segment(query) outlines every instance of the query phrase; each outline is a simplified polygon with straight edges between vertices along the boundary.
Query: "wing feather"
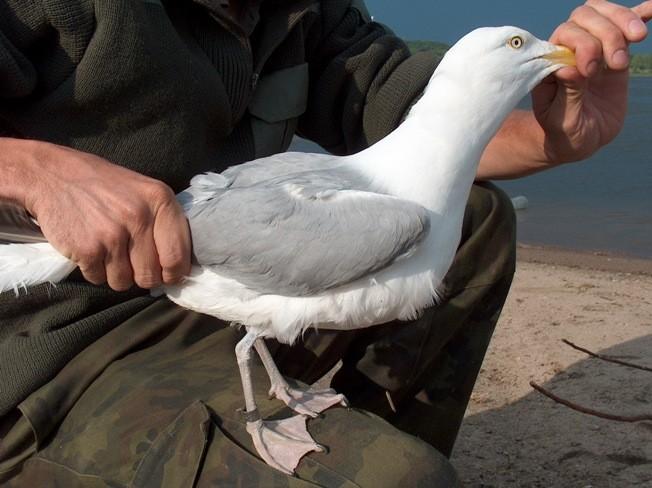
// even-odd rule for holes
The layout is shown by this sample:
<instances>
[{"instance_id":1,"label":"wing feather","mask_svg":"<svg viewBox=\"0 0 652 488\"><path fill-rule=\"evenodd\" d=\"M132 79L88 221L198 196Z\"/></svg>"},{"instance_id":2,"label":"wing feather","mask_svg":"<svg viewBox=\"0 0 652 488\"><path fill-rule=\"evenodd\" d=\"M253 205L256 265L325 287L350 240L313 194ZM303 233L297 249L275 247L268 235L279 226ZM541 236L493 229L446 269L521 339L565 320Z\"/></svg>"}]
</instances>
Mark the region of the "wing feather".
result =
<instances>
[{"instance_id":1,"label":"wing feather","mask_svg":"<svg viewBox=\"0 0 652 488\"><path fill-rule=\"evenodd\" d=\"M187 212L192 233L194 254L199 264L209 267L218 273L235 279L257 292L293 296L305 296L343 285L382 269L412 250L429 231L428 211L417 204L388 195L369 191L369 184L352 171L330 169L326 171L304 171L257 182L249 177L247 186L232 186L222 190L209 200L200 202Z\"/></svg>"}]
</instances>

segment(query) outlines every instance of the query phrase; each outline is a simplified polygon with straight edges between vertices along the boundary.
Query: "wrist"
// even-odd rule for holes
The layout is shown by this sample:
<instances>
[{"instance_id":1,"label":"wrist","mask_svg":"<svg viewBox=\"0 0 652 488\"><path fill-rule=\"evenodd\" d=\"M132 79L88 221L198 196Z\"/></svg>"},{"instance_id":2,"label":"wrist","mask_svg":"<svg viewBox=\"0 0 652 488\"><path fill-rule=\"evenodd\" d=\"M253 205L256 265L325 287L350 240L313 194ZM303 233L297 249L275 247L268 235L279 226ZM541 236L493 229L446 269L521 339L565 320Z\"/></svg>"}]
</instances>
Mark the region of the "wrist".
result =
<instances>
[{"instance_id":1,"label":"wrist","mask_svg":"<svg viewBox=\"0 0 652 488\"><path fill-rule=\"evenodd\" d=\"M543 147L546 160L549 166L555 166L585 160L594 154L603 145L597 140L591 140L591 138L583 136L579 142L575 140L566 133L562 132L551 132L545 133Z\"/></svg>"},{"instance_id":2,"label":"wrist","mask_svg":"<svg viewBox=\"0 0 652 488\"><path fill-rule=\"evenodd\" d=\"M41 183L41 173L42 167L48 160L52 160L58 149L56 145L41 141L6 138L0 138L0 199L13 202L31 211L36 195L43 191Z\"/></svg>"},{"instance_id":3,"label":"wrist","mask_svg":"<svg viewBox=\"0 0 652 488\"><path fill-rule=\"evenodd\" d=\"M496 135L491 141L482 157L478 171L477 179L507 179L520 177L549 168L557 164L546 150L546 135L531 111L518 110L512 112Z\"/></svg>"}]
</instances>

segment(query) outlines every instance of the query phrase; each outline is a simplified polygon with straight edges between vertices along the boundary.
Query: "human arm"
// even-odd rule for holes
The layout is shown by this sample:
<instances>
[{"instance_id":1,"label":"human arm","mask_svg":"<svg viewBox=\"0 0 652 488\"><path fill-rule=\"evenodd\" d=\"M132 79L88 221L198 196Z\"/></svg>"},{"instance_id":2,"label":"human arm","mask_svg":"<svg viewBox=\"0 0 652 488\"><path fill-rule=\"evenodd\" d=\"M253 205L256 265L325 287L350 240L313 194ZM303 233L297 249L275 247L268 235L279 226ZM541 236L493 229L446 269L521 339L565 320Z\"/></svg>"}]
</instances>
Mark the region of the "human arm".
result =
<instances>
[{"instance_id":1,"label":"human arm","mask_svg":"<svg viewBox=\"0 0 652 488\"><path fill-rule=\"evenodd\" d=\"M566 163L585 159L612 140L623 126L627 105L628 66L629 62L628 44L643 40L647 34L645 23L652 17L652 1L646 1L631 9L603 0L588 0L586 4L574 10L568 21L559 26L550 38L551 42L568 46L576 52L577 68L564 68L544 81L532 94L532 110L513 112L484 152L477 174L478 179L503 179L519 177Z\"/></svg>"},{"instance_id":2,"label":"human arm","mask_svg":"<svg viewBox=\"0 0 652 488\"><path fill-rule=\"evenodd\" d=\"M0 198L23 206L37 219L46 238L58 251L78 264L86 279L96 284L107 282L115 290L126 290L135 283L142 288L152 288L164 283L178 282L190 269L190 238L186 219L172 192L164 183L111 163L100 157L49 143L0 137Z\"/></svg>"},{"instance_id":3,"label":"human arm","mask_svg":"<svg viewBox=\"0 0 652 488\"><path fill-rule=\"evenodd\" d=\"M107 281L115 290L123 290L135 283L145 289L180 279L188 270L190 250L187 223L170 190L166 185L123 168L97 156L45 142L6 137L10 134L19 135L22 131L13 129L11 111L4 112L0 120L0 199L8 200L24 207L37 219L46 237L55 248L78 264L87 280L97 284ZM21 100L42 97L47 88L61 84L72 72L75 63L84 53L74 46L83 45L84 35L92 35L92 28L81 29L68 39L69 30L57 31L56 26L65 25L67 17L45 12L47 4L38 0L21 1L0 2L0 108L16 106ZM45 45L53 45L51 65L60 69L49 69L47 77L34 59ZM78 25L92 26L92 21L72 5ZM55 39L64 43L57 46Z\"/></svg>"},{"instance_id":4,"label":"human arm","mask_svg":"<svg viewBox=\"0 0 652 488\"><path fill-rule=\"evenodd\" d=\"M432 52L422 52L411 55L405 43L382 24L370 21L361 1L337 0L323 5L318 18L306 34L306 56L310 69L310 85L307 111L300 119L299 134L318 143L334 154L347 154L359 151L381 139L398 126L427 84L441 57Z\"/></svg>"}]
</instances>

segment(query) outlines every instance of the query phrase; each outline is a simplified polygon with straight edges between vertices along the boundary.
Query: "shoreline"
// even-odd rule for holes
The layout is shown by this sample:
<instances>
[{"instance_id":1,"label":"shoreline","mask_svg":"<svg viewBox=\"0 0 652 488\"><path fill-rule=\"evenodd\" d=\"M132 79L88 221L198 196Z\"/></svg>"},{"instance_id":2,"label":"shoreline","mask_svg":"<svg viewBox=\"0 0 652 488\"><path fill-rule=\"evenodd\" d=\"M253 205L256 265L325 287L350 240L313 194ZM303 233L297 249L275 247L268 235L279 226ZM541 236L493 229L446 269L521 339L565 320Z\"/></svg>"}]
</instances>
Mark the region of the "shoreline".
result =
<instances>
[{"instance_id":1,"label":"shoreline","mask_svg":"<svg viewBox=\"0 0 652 488\"><path fill-rule=\"evenodd\" d=\"M588 350L652 368L652 261L598 252L579 251L519 244L517 250L517 266L514 280L476 383L451 460L466 485L474 487L560 487L652 487L652 422L616 422L582 414L552 401L532 389L529 381L534 381L558 396L579 405L612 414L630 416L650 415L652 403L649 372L620 366L594 358L563 343L564 338Z\"/></svg>"},{"instance_id":2,"label":"shoreline","mask_svg":"<svg viewBox=\"0 0 652 488\"><path fill-rule=\"evenodd\" d=\"M529 244L517 242L517 262L523 262L592 270L608 272L652 276L652 259L647 259L616 253L601 251L577 250L552 246Z\"/></svg>"}]
</instances>

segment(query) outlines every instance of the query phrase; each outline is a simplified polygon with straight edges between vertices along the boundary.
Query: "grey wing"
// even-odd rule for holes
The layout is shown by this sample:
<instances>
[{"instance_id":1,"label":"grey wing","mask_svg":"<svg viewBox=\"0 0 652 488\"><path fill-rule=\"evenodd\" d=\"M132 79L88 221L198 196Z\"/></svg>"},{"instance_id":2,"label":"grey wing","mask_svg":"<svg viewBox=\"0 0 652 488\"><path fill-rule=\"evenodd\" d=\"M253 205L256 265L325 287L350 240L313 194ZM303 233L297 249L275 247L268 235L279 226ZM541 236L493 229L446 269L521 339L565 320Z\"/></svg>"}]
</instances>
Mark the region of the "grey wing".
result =
<instances>
[{"instance_id":1,"label":"grey wing","mask_svg":"<svg viewBox=\"0 0 652 488\"><path fill-rule=\"evenodd\" d=\"M331 169L342 165L342 158L328 154L285 152L230 167L220 174L232 181L234 186L247 186L280 177L301 172L310 171L320 172L327 169Z\"/></svg>"},{"instance_id":2,"label":"grey wing","mask_svg":"<svg viewBox=\"0 0 652 488\"><path fill-rule=\"evenodd\" d=\"M298 175L279 178L255 185L228 189L210 200L197 205L187 213L192 233L194 254L198 263L226 276L233 278L259 293L305 296L343 285L384 268L413 249L428 232L429 222L427 210L417 204L387 195L352 189L348 178L322 172L305 172Z\"/></svg>"},{"instance_id":3,"label":"grey wing","mask_svg":"<svg viewBox=\"0 0 652 488\"><path fill-rule=\"evenodd\" d=\"M290 152L286 152L258 159L230 167L221 173L210 172L197 175L192 178L190 186L177 195L177 199L186 213L191 210L195 205L213 198L222 193L228 188L250 186L276 178L300 172L313 171L336 168L342 165L342 158L326 154Z\"/></svg>"}]
</instances>

